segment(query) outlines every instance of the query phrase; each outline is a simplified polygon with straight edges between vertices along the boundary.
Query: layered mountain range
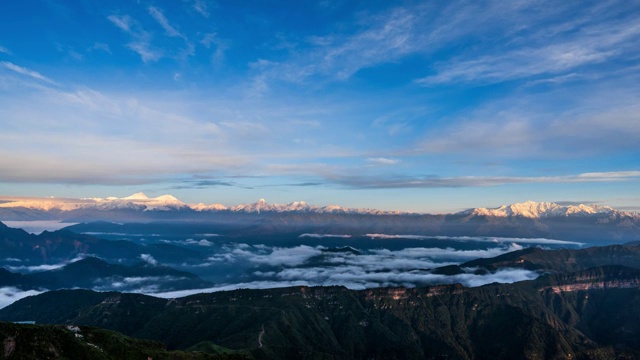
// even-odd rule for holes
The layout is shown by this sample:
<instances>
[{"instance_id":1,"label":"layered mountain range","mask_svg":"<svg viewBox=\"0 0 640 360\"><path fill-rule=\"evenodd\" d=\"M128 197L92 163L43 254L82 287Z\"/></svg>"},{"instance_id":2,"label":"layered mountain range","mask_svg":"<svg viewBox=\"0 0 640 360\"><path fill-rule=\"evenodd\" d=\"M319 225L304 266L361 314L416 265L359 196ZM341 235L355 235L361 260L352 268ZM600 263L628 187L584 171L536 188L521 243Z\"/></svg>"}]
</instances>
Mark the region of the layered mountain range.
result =
<instances>
[{"instance_id":1,"label":"layered mountain range","mask_svg":"<svg viewBox=\"0 0 640 360\"><path fill-rule=\"evenodd\" d=\"M308 213L367 214L389 215L394 214L400 215L417 214L403 211L388 211L365 208L348 208L336 205L322 206L311 205L303 201L298 201L287 204L269 204L265 199L261 199L254 203L229 206L217 203L207 205L203 203L189 204L183 202L171 195L164 195L152 198L140 192L123 198L112 197L102 198L69 199L61 198L35 198L5 197L0 204L0 209L27 209L48 212L67 212L79 210L101 210L105 211L123 209L146 211L168 211L191 210L198 212L233 212L256 213L268 212L283 213L291 212ZM497 208L474 208L465 210L455 214L479 216L539 218L565 216L613 215L635 217L640 216L636 213L619 211L607 206L591 204L563 205L557 203L528 201L521 203L501 206Z\"/></svg>"},{"instance_id":2,"label":"layered mountain range","mask_svg":"<svg viewBox=\"0 0 640 360\"><path fill-rule=\"evenodd\" d=\"M169 299L161 299L143 295L112 292L100 293L84 290L61 290L26 298L0 310L0 321L34 321L39 324L99 326L131 336L163 342L171 349L210 352L225 350L243 353L253 358L398 359L454 358L461 359L632 359L640 356L639 334L640 270L618 266L604 266L572 273L545 276L535 280L509 284L494 284L473 288L466 288L456 284L417 288L383 288L355 291L340 287L300 287L260 290L237 290Z\"/></svg>"},{"instance_id":3,"label":"layered mountain range","mask_svg":"<svg viewBox=\"0 0 640 360\"><path fill-rule=\"evenodd\" d=\"M640 317L640 246L632 244L557 250L527 248L497 256L431 269L432 274L454 275L495 274L508 269L532 271L543 275L535 280L468 288L455 284L412 288L390 287L351 290L344 287L292 287L275 289L226 291L165 299L121 291L132 291L127 284L156 286L152 292L206 287L212 284L190 273L158 265L155 259L163 261L203 257L198 252L168 244L146 244L120 240L106 240L65 230L34 235L0 224L0 254L18 259L17 264L67 261L67 265L46 271L21 273L0 269L0 288L35 289L39 291L77 287L112 292L97 292L90 290L58 290L24 298L0 310L0 321L34 321L39 324L61 324L65 326L0 324L0 354L31 359L34 349L53 358L91 358L97 346L101 358L107 359L143 355L155 358L325 358L329 359L386 358L534 359L539 358L605 359L640 357L638 341ZM392 219L413 219L415 226L426 219L421 215L351 215L366 222L378 219L387 227ZM293 213L276 213L269 216L261 213L262 224L254 229L262 231L285 220L298 219ZM475 223L485 215L455 214L458 224ZM89 257L75 262L71 259L90 254L113 259L130 258L127 265ZM320 224L326 224L328 214L297 214ZM146 342L92 327L99 327L155 342ZM546 224L552 217L528 218L517 218ZM345 247L334 251L349 251L350 258L360 256L357 250ZM168 354L159 342L182 352ZM592 216L612 216L599 214L566 217L587 220ZM490 219L510 219L496 216Z\"/></svg>"},{"instance_id":4,"label":"layered mountain range","mask_svg":"<svg viewBox=\"0 0 640 360\"><path fill-rule=\"evenodd\" d=\"M270 204L262 199L255 203L226 207L222 205L186 204L170 195L150 198L141 193L123 198L63 199L48 199L4 198L0 204L0 221L48 220L81 223L104 221L119 223L147 223L156 221L191 222L217 224L220 230L213 230L237 235L270 236L277 234L293 234L314 233L339 235L388 234L435 236L485 236L559 239L599 244L640 240L640 217L639 213L620 211L603 205L563 205L555 203L529 201L495 208L475 208L452 214L421 214L327 206L321 207L301 202L286 204Z\"/></svg>"},{"instance_id":5,"label":"layered mountain range","mask_svg":"<svg viewBox=\"0 0 640 360\"><path fill-rule=\"evenodd\" d=\"M161 262L168 262L174 259L178 258L184 261L192 259L198 260L202 259L202 254L183 247L160 243L142 244L124 240L106 240L82 234L78 234L67 230L60 230L52 232L46 231L38 235L31 234L21 229L11 228L0 222L0 252L3 258L16 259L21 264L54 264L64 262L69 262L78 257L90 254L109 259L140 259L140 254L147 254Z\"/></svg>"}]
</instances>

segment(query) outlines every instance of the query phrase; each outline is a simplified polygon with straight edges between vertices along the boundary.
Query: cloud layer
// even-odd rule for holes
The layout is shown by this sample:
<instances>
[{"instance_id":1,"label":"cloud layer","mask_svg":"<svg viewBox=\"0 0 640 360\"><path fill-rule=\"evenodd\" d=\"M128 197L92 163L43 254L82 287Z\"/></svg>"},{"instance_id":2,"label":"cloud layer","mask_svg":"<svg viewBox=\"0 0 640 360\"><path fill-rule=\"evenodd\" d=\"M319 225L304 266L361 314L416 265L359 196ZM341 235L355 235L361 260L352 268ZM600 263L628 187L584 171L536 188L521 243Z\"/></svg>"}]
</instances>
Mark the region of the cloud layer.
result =
<instances>
[{"instance_id":1,"label":"cloud layer","mask_svg":"<svg viewBox=\"0 0 640 360\"><path fill-rule=\"evenodd\" d=\"M352 247L329 248L322 246L301 245L289 247L274 247L263 245L233 244L224 246L204 263L195 265L198 270L209 269L218 273L228 269L244 269L241 274L234 275L240 282L223 285L203 291L216 291L220 289L278 287L300 284L312 286L340 285L355 289L386 286L419 286L449 283L461 283L467 286L477 286L493 282L511 282L536 278L539 274L535 272L519 269L504 269L492 274L475 274L473 269L468 269L462 274L451 276L433 273L433 269L443 266L457 264L479 258L493 257L512 251L523 249L522 245L507 240L520 240L510 239L493 240L482 238L472 239L466 238L463 242L477 241L478 246L474 249L464 250L451 247L413 247L394 250L382 248L360 249ZM521 239L520 243L547 244L559 245L560 243L545 239ZM481 245L484 241L493 244L488 247ZM421 239L409 236L401 238ZM567 243L563 245L576 245Z\"/></svg>"}]
</instances>

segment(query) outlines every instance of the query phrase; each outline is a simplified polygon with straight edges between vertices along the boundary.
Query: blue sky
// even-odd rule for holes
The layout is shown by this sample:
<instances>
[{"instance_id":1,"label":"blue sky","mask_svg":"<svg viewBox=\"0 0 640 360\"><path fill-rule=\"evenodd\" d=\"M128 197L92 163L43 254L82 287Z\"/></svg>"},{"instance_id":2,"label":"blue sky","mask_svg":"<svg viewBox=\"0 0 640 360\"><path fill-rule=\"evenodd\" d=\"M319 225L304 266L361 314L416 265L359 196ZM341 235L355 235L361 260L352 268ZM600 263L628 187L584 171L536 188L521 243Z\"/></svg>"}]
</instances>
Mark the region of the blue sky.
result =
<instances>
[{"instance_id":1,"label":"blue sky","mask_svg":"<svg viewBox=\"0 0 640 360\"><path fill-rule=\"evenodd\" d=\"M0 4L0 195L76 197L125 196L142 190L151 196L170 193L187 202L235 204L264 198L280 204L301 199L314 204L437 212L531 200L604 203L626 209L640 208L640 1L220 1L198 0L115 1L9 0Z\"/></svg>"}]
</instances>

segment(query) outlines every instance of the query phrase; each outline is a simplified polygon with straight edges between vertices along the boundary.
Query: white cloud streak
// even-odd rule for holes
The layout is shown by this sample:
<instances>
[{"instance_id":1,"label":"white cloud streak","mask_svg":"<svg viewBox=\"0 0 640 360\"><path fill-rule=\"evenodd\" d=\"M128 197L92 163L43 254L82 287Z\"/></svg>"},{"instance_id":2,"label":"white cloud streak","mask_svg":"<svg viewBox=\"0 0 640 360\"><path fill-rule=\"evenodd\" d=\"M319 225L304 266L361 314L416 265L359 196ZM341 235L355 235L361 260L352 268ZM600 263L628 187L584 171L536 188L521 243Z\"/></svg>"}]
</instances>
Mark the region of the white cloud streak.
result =
<instances>
[{"instance_id":1,"label":"white cloud streak","mask_svg":"<svg viewBox=\"0 0 640 360\"><path fill-rule=\"evenodd\" d=\"M502 283L511 283L519 281L530 280L537 278L538 274L531 271L520 269L502 269L493 274L486 275L464 274L452 276L423 273L406 273L402 272L388 273L364 273L348 268L327 269L315 268L304 271L296 271L296 269L288 269L281 273L281 279L276 281L270 280L256 281L233 284L220 285L213 288L186 290L158 293L148 293L148 295L164 298L176 298L195 294L242 289L262 289L297 286L344 286L350 289L357 290L376 287L402 286L411 287L418 285L429 285L453 283L459 283L471 287L481 286L495 282Z\"/></svg>"},{"instance_id":2,"label":"white cloud streak","mask_svg":"<svg viewBox=\"0 0 640 360\"><path fill-rule=\"evenodd\" d=\"M158 23L165 31L168 36L175 37L183 37L183 35L173 26L169 23L168 18L166 18L161 10L153 6L148 8L149 13Z\"/></svg>"},{"instance_id":3,"label":"white cloud streak","mask_svg":"<svg viewBox=\"0 0 640 360\"><path fill-rule=\"evenodd\" d=\"M394 165L399 163L400 161L397 159L389 158L380 157L376 158L369 158L365 160L370 163L380 165Z\"/></svg>"},{"instance_id":4,"label":"white cloud streak","mask_svg":"<svg viewBox=\"0 0 640 360\"><path fill-rule=\"evenodd\" d=\"M23 75L27 76L33 79L39 80L50 84L55 85L56 83L52 80L36 71L31 70L24 67L19 66L13 63L5 61L1 61L0 64L7 69L17 73Z\"/></svg>"},{"instance_id":5,"label":"white cloud streak","mask_svg":"<svg viewBox=\"0 0 640 360\"><path fill-rule=\"evenodd\" d=\"M152 37L150 33L144 30L139 23L129 16L127 15L120 16L116 15L111 15L106 18L120 29L131 36L132 41L127 44L127 47L138 54L145 63L157 61L165 55L161 50L153 48L151 45L151 41Z\"/></svg>"},{"instance_id":6,"label":"white cloud streak","mask_svg":"<svg viewBox=\"0 0 640 360\"><path fill-rule=\"evenodd\" d=\"M232 254L243 258L253 263L262 264L273 266L298 266L303 264L313 257L321 255L322 251L320 247L312 247L304 245L291 248L273 248L269 254L256 254L250 251L239 248L233 251Z\"/></svg>"},{"instance_id":7,"label":"white cloud streak","mask_svg":"<svg viewBox=\"0 0 640 360\"><path fill-rule=\"evenodd\" d=\"M459 187L474 187L497 186L509 184L536 184L547 183L551 184L572 183L610 182L634 181L640 179L640 171L621 171L575 174L575 175L541 176L537 177L529 176L476 176L442 177L413 178L408 176L402 177L355 177L335 175L329 177L329 180L353 188L436 188Z\"/></svg>"},{"instance_id":8,"label":"white cloud streak","mask_svg":"<svg viewBox=\"0 0 640 360\"><path fill-rule=\"evenodd\" d=\"M31 265L9 266L11 265L4 266L8 270L13 272L26 273L39 272L53 270L61 268L71 263L81 260L90 255L87 254L83 254L69 261L65 261L57 264L51 264Z\"/></svg>"},{"instance_id":9,"label":"white cloud streak","mask_svg":"<svg viewBox=\"0 0 640 360\"><path fill-rule=\"evenodd\" d=\"M143 261L149 264L149 265L156 266L158 265L158 262L152 255L148 254L141 254L140 257Z\"/></svg>"},{"instance_id":10,"label":"white cloud streak","mask_svg":"<svg viewBox=\"0 0 640 360\"><path fill-rule=\"evenodd\" d=\"M353 236L349 235L331 234L319 234L306 233L299 235L299 238L350 238Z\"/></svg>"},{"instance_id":11,"label":"white cloud streak","mask_svg":"<svg viewBox=\"0 0 640 360\"><path fill-rule=\"evenodd\" d=\"M464 242L471 241L496 243L517 244L557 245L576 245L581 246L585 244L583 243L563 240L540 238L515 238L493 237L461 236L458 237L442 236L406 235L402 234L367 234L365 235L373 239L409 239L418 240L435 239L459 241ZM511 251L518 250L520 249L512 246Z\"/></svg>"}]
</instances>

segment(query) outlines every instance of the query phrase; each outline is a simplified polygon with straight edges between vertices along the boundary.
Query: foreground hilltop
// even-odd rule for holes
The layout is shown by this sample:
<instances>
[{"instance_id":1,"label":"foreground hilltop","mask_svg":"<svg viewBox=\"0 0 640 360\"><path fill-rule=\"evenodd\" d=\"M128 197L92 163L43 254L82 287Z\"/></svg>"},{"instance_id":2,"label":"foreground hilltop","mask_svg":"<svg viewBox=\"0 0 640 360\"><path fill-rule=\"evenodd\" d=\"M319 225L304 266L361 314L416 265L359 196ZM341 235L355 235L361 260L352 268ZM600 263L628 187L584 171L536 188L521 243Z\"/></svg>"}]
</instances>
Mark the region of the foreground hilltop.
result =
<instances>
[{"instance_id":1,"label":"foreground hilltop","mask_svg":"<svg viewBox=\"0 0 640 360\"><path fill-rule=\"evenodd\" d=\"M131 338L119 333L98 328L79 326L42 325L23 325L7 323L0 323L0 354L2 359L77 359L110 360L135 359L176 360L222 360L247 359L246 355L234 353L208 354L200 352L167 351L164 344L154 341Z\"/></svg>"}]
</instances>

